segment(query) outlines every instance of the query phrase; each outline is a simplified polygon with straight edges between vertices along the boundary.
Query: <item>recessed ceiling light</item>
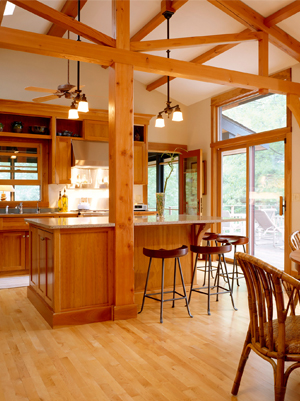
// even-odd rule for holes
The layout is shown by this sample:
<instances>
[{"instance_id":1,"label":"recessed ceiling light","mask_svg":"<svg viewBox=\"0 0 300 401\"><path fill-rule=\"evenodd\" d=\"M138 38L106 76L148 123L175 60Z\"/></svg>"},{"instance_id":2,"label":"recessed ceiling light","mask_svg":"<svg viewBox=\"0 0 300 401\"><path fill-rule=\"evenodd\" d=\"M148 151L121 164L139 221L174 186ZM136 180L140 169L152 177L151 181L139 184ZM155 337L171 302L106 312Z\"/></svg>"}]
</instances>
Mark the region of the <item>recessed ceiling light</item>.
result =
<instances>
[{"instance_id":1,"label":"recessed ceiling light","mask_svg":"<svg viewBox=\"0 0 300 401\"><path fill-rule=\"evenodd\" d=\"M13 15L14 9L15 9L15 5L8 1L7 0L6 6L4 12L4 16L9 15Z\"/></svg>"}]
</instances>

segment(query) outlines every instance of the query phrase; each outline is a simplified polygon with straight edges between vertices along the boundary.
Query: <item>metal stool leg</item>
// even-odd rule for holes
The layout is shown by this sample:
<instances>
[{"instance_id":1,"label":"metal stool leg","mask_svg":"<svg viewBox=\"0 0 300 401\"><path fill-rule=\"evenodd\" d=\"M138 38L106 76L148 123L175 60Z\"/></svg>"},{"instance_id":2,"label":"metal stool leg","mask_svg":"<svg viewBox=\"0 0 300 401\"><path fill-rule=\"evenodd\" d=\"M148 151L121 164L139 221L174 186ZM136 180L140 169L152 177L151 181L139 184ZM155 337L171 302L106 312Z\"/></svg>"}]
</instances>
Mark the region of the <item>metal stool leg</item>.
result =
<instances>
[{"instance_id":1,"label":"metal stool leg","mask_svg":"<svg viewBox=\"0 0 300 401\"><path fill-rule=\"evenodd\" d=\"M211 315L210 310L210 272L209 270L208 277L208 305L207 309L208 315ZM211 260L211 256L209 253L209 268L210 270L212 265Z\"/></svg>"},{"instance_id":2,"label":"metal stool leg","mask_svg":"<svg viewBox=\"0 0 300 401\"><path fill-rule=\"evenodd\" d=\"M149 278L151 265L152 261L152 258L150 258L147 274L146 280L144 293L143 298L141 309L138 313L140 314L143 310L145 300L145 296L147 291L148 282Z\"/></svg>"},{"instance_id":3,"label":"metal stool leg","mask_svg":"<svg viewBox=\"0 0 300 401\"><path fill-rule=\"evenodd\" d=\"M161 300L160 317L160 322L163 323L163 307L164 297L163 299L164 291L163 293L164 289L164 257L162 260L162 270L161 287Z\"/></svg>"},{"instance_id":4,"label":"metal stool leg","mask_svg":"<svg viewBox=\"0 0 300 401\"><path fill-rule=\"evenodd\" d=\"M174 308L175 304L175 299L174 301L175 296L176 284L176 259L178 258L175 258L174 267L174 275L173 290L173 297L172 308Z\"/></svg>"},{"instance_id":5,"label":"metal stool leg","mask_svg":"<svg viewBox=\"0 0 300 401\"><path fill-rule=\"evenodd\" d=\"M186 291L184 282L183 275L181 267L181 264L179 258L177 258L178 259L178 263L181 279L184 295L185 301L186 299L186 304L189 316L192 317L193 317L190 312L189 306L188 304ZM176 257L175 259L176 261Z\"/></svg>"},{"instance_id":6,"label":"metal stool leg","mask_svg":"<svg viewBox=\"0 0 300 401\"><path fill-rule=\"evenodd\" d=\"M218 303L219 297L218 299L219 293L218 295L219 291L220 283L219 284L220 280L220 270L222 270L222 274L223 274L223 270L221 262L221 255L218 255L218 266L216 280L217 278L217 291L216 300Z\"/></svg>"},{"instance_id":7,"label":"metal stool leg","mask_svg":"<svg viewBox=\"0 0 300 401\"><path fill-rule=\"evenodd\" d=\"M193 289L194 280L197 270L198 253L197 252L196 257L194 267L192 279L191 284L189 297L188 301L188 305L190 302Z\"/></svg>"},{"instance_id":8,"label":"metal stool leg","mask_svg":"<svg viewBox=\"0 0 300 401\"><path fill-rule=\"evenodd\" d=\"M224 254L223 253L223 258L225 273L227 277L228 281L228 285L230 293L232 303L234 310L238 310L237 309L235 306L233 298L232 289L230 285L229 277L228 274L227 267Z\"/></svg>"}]
</instances>

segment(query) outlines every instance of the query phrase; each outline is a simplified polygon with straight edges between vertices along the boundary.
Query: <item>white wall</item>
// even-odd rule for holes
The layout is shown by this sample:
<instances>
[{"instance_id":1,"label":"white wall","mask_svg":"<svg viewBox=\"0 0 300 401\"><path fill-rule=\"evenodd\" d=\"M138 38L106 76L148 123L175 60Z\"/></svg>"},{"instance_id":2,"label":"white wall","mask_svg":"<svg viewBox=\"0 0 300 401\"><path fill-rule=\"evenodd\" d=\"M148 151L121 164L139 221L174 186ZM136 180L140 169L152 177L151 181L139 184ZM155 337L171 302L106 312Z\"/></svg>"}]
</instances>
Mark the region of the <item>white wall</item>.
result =
<instances>
[{"instance_id":1,"label":"white wall","mask_svg":"<svg viewBox=\"0 0 300 401\"><path fill-rule=\"evenodd\" d=\"M293 127L292 136L292 194L300 194L300 172L299 174L300 168L299 152L300 150L300 129L298 124L295 118L293 116L292 121L292 129ZM300 205L299 201L292 201L292 231L299 230L300 228ZM295 82L300 82L300 64L296 64L298 65L292 68L292 80Z\"/></svg>"}]
</instances>

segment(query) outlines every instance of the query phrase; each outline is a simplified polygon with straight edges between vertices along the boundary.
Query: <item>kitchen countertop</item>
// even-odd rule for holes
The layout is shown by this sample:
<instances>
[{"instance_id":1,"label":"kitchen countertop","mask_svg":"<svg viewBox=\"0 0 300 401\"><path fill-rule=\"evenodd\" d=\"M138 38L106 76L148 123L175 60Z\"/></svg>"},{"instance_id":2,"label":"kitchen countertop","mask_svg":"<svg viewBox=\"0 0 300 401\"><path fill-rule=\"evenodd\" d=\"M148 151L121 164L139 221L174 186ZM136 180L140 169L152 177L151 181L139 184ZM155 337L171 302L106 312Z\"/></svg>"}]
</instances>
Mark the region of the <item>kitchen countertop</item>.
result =
<instances>
[{"instance_id":1,"label":"kitchen countertop","mask_svg":"<svg viewBox=\"0 0 300 401\"><path fill-rule=\"evenodd\" d=\"M53 216L76 217L78 216L78 212L48 212L36 213L32 212L34 213L21 213L23 214L17 213L0 213L0 218L12 218L10 217L17 218L29 218L33 216L36 217L46 217Z\"/></svg>"},{"instance_id":2,"label":"kitchen countertop","mask_svg":"<svg viewBox=\"0 0 300 401\"><path fill-rule=\"evenodd\" d=\"M70 217L54 218L26 218L25 221L46 229L56 229L79 228L114 227L115 223L109 223L109 219L107 215L102 217L86 217L74 218ZM239 221L245 221L245 219L241 219L225 218L208 216L186 215L173 216L168 215L161 219L160 217L151 215L153 216L134 216L134 225L137 226L164 225L181 224L179 225L190 224L196 224L215 223Z\"/></svg>"}]
</instances>

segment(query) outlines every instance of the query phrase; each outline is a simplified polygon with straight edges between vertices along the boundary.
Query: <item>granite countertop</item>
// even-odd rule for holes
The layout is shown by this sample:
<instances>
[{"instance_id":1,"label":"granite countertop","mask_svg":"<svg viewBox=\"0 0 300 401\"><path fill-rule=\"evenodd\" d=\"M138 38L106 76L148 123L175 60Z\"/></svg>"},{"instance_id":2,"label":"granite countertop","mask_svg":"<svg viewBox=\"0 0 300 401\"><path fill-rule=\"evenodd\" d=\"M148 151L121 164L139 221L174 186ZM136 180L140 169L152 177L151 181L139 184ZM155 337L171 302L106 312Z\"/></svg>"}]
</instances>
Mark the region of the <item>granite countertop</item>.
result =
<instances>
[{"instance_id":1,"label":"granite countertop","mask_svg":"<svg viewBox=\"0 0 300 401\"><path fill-rule=\"evenodd\" d=\"M33 218L42 217L57 216L73 217L77 217L79 213L75 212L46 212L36 213L32 212L28 213L25 212L21 214L19 213L0 213L0 218L26 218L35 217Z\"/></svg>"},{"instance_id":2,"label":"granite countertop","mask_svg":"<svg viewBox=\"0 0 300 401\"><path fill-rule=\"evenodd\" d=\"M79 217L74 218L70 217L52 218L26 218L25 221L46 229L82 228L101 227L114 227L115 223L109 223L109 219L107 215L102 217ZM245 219L240 219L226 218L207 216L184 215L174 216L165 216L163 219L153 215L151 216L134 216L134 225L137 226L162 225L183 224L193 224L214 223L238 221L245 221Z\"/></svg>"}]
</instances>

